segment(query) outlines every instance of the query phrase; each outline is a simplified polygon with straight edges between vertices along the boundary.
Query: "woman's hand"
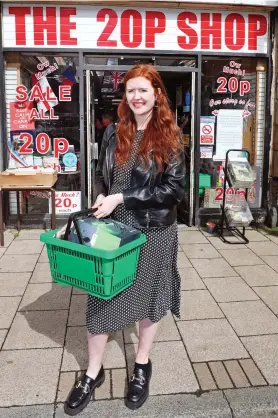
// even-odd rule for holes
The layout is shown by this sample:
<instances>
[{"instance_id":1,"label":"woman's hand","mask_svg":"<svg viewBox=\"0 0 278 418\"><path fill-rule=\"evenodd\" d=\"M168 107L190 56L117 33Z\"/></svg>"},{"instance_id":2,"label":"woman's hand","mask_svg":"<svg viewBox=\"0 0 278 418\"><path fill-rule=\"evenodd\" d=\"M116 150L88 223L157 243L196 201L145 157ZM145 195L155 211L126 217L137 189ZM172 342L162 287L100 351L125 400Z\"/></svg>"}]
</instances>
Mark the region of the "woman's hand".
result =
<instances>
[{"instance_id":1,"label":"woman's hand","mask_svg":"<svg viewBox=\"0 0 278 418\"><path fill-rule=\"evenodd\" d=\"M94 214L95 217L99 219L105 217L109 216L115 209L118 205L123 203L123 193L118 193L120 194L116 194L105 197L102 201L98 206L94 205L93 208L97 206L97 210Z\"/></svg>"},{"instance_id":2,"label":"woman's hand","mask_svg":"<svg viewBox=\"0 0 278 418\"><path fill-rule=\"evenodd\" d=\"M102 204L105 199L105 196L101 194L99 195L98 195L96 200L93 206L92 205L92 209L96 209Z\"/></svg>"}]
</instances>

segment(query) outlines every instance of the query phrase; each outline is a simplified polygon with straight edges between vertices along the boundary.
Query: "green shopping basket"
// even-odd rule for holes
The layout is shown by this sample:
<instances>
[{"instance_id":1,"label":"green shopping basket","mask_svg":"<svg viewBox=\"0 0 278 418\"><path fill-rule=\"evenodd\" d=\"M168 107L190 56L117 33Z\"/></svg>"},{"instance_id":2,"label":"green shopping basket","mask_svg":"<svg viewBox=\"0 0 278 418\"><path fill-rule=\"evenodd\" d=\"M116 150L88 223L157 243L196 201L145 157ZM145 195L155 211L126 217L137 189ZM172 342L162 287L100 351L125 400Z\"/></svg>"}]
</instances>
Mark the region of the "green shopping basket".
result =
<instances>
[{"instance_id":1,"label":"green shopping basket","mask_svg":"<svg viewBox=\"0 0 278 418\"><path fill-rule=\"evenodd\" d=\"M64 240L54 237L58 230L53 230L41 234L40 240L46 243L47 252L49 260L51 274L54 282L64 285L69 285L81 289L94 296L101 299L110 299L132 285L135 279L137 266L141 247L146 241L146 237L143 233L135 240L120 247L115 250L104 250L96 249L83 245L79 227L76 219L82 216L92 214L93 210L73 213L75 214L70 215ZM68 236L72 222L74 223L78 238L81 244L74 243L66 240Z\"/></svg>"}]
</instances>

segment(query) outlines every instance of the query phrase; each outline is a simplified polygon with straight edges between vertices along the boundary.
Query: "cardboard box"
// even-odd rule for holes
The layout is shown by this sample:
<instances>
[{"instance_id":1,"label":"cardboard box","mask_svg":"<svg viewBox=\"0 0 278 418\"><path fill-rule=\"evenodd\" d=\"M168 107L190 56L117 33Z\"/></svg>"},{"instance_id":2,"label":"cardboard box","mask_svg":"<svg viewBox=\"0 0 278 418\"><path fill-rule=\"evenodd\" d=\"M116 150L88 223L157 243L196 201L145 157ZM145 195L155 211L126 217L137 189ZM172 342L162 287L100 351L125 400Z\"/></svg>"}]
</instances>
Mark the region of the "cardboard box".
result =
<instances>
[{"instance_id":1,"label":"cardboard box","mask_svg":"<svg viewBox=\"0 0 278 418\"><path fill-rule=\"evenodd\" d=\"M15 172L9 172L5 171L0 173L0 187L4 189L6 187L16 187L20 188L37 187L52 187L56 183L57 179L57 173L33 173L29 171L25 173L26 172L16 172L16 169Z\"/></svg>"}]
</instances>

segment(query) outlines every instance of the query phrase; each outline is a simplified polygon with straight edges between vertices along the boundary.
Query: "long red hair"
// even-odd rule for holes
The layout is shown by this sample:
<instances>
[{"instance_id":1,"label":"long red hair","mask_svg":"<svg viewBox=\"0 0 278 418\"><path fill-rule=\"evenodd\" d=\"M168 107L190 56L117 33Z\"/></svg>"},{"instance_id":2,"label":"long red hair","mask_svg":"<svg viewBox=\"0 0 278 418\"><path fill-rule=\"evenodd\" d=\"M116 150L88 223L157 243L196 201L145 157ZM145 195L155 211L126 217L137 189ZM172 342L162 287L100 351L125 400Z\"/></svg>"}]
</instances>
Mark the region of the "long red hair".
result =
<instances>
[{"instance_id":1,"label":"long red hair","mask_svg":"<svg viewBox=\"0 0 278 418\"><path fill-rule=\"evenodd\" d=\"M157 97L157 105L154 106L152 116L145 130L140 145L139 154L148 166L148 155L151 151L157 165L158 171L162 170L164 165L168 163L170 156L176 155L181 148L180 131L175 122L173 114L170 109L166 90L160 75L153 66L149 65L138 64L126 73L123 81L125 89L128 80L138 77L143 77L150 81ZM136 122L132 111L126 101L126 94L124 94L121 102L118 107L119 122L117 126L117 143L115 153L116 160L119 165L123 165L128 160L133 139L136 133Z\"/></svg>"}]
</instances>

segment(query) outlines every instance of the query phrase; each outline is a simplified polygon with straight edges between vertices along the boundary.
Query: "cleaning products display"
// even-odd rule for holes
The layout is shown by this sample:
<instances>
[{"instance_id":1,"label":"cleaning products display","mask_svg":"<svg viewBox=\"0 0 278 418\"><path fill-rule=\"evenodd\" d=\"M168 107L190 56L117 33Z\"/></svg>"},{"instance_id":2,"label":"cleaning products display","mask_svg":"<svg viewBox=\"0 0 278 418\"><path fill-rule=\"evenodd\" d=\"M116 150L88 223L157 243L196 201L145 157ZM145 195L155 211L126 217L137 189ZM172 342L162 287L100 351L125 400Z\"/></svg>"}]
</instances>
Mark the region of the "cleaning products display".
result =
<instances>
[{"instance_id":1,"label":"cleaning products display","mask_svg":"<svg viewBox=\"0 0 278 418\"><path fill-rule=\"evenodd\" d=\"M83 219L77 219L77 221L83 244L97 249L108 250L114 250L138 238L142 234L139 230L112 219L103 219L99 220L93 217L87 217ZM75 225L71 229L68 240L72 242L79 243L79 237Z\"/></svg>"},{"instance_id":2,"label":"cleaning products display","mask_svg":"<svg viewBox=\"0 0 278 418\"><path fill-rule=\"evenodd\" d=\"M248 158L242 158L242 157L234 160L230 160L229 159L227 168L228 176L228 177L231 183L234 188L242 188L247 189L251 187L254 181L253 172L251 167L247 159Z\"/></svg>"}]
</instances>

